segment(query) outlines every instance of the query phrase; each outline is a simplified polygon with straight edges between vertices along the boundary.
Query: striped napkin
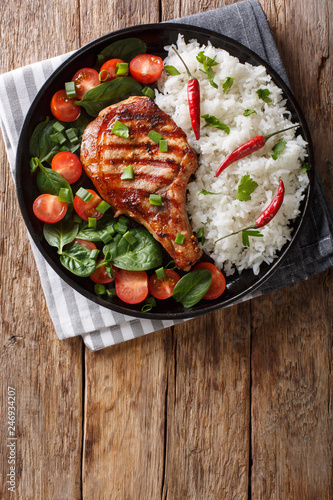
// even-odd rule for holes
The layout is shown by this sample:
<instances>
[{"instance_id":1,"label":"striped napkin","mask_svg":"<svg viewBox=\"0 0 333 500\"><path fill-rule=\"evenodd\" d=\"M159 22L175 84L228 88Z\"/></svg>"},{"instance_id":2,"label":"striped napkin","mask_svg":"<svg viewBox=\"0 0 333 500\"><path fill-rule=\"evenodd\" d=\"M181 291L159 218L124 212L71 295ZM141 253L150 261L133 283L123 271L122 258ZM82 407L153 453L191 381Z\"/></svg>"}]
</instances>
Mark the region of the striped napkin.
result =
<instances>
[{"instance_id":1,"label":"striped napkin","mask_svg":"<svg viewBox=\"0 0 333 500\"><path fill-rule=\"evenodd\" d=\"M82 336L86 346L93 351L109 346L171 326L180 321L138 319L111 311L90 301L72 289L54 272L41 255L31 239L30 239L50 314L60 340L78 335ZM274 275L255 294L246 296L245 300L303 279L322 271L333 264L333 215L319 179L317 179L311 211L301 236L289 257ZM186 24L208 28L232 38L247 46L267 61L287 83L287 78L269 28L266 17L259 3L253 0L246 0L236 4L204 13L175 20ZM11 170L14 175L16 150L20 130L30 105L41 86L51 74L71 53L20 68L0 76L0 125L4 139Z\"/></svg>"}]
</instances>

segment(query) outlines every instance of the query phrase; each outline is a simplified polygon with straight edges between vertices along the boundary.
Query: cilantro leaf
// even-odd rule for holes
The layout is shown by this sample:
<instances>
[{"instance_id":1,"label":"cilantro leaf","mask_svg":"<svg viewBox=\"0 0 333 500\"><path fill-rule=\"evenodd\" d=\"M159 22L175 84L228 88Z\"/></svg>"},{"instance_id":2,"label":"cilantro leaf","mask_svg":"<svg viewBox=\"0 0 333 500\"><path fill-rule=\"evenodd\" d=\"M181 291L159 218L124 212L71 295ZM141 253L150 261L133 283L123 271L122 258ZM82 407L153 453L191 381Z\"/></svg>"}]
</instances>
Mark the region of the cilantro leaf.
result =
<instances>
[{"instance_id":1,"label":"cilantro leaf","mask_svg":"<svg viewBox=\"0 0 333 500\"><path fill-rule=\"evenodd\" d=\"M224 193L221 192L211 192L204 189L202 189L199 193L199 194L208 195L219 195Z\"/></svg>"},{"instance_id":2,"label":"cilantro leaf","mask_svg":"<svg viewBox=\"0 0 333 500\"><path fill-rule=\"evenodd\" d=\"M203 51L200 51L196 57L197 61L203 65L203 69L199 70L206 74L210 83L214 88L218 88L218 86L214 81L214 73L212 69L212 67L217 65L220 64L216 62L216 55L213 59L205 55Z\"/></svg>"},{"instance_id":3,"label":"cilantro leaf","mask_svg":"<svg viewBox=\"0 0 333 500\"><path fill-rule=\"evenodd\" d=\"M302 164L302 168L301 170L303 174L306 173L311 170L311 166L307 163L305 162L303 163Z\"/></svg>"},{"instance_id":4,"label":"cilantro leaf","mask_svg":"<svg viewBox=\"0 0 333 500\"><path fill-rule=\"evenodd\" d=\"M233 84L234 78L228 77L227 77L223 83L222 85L223 89L223 93L225 93L230 89Z\"/></svg>"},{"instance_id":5,"label":"cilantro leaf","mask_svg":"<svg viewBox=\"0 0 333 500\"><path fill-rule=\"evenodd\" d=\"M254 110L250 109L246 109L243 114L244 117L250 116L252 114L256 114L258 113Z\"/></svg>"},{"instance_id":6,"label":"cilantro leaf","mask_svg":"<svg viewBox=\"0 0 333 500\"><path fill-rule=\"evenodd\" d=\"M165 65L164 68L169 76L173 76L180 75L180 72L174 66L170 65Z\"/></svg>"},{"instance_id":7,"label":"cilantro leaf","mask_svg":"<svg viewBox=\"0 0 333 500\"><path fill-rule=\"evenodd\" d=\"M279 155L285 150L286 142L281 138L278 143L275 144L272 149L273 150L273 154L271 155L273 159L273 160L277 160Z\"/></svg>"},{"instance_id":8,"label":"cilantro leaf","mask_svg":"<svg viewBox=\"0 0 333 500\"><path fill-rule=\"evenodd\" d=\"M250 177L251 176L247 174L242 176L238 183L238 191L236 196L237 200L242 201L247 201L251 200L251 195L258 186L258 184Z\"/></svg>"},{"instance_id":9,"label":"cilantro leaf","mask_svg":"<svg viewBox=\"0 0 333 500\"><path fill-rule=\"evenodd\" d=\"M260 100L261 98L264 102L268 103L272 102L272 99L267 96L269 96L271 92L266 88L267 89L258 89L256 92L259 98Z\"/></svg>"},{"instance_id":10,"label":"cilantro leaf","mask_svg":"<svg viewBox=\"0 0 333 500\"><path fill-rule=\"evenodd\" d=\"M244 246L249 247L250 245L249 236L256 237L263 237L263 234L256 230L242 230L242 241Z\"/></svg>"},{"instance_id":11,"label":"cilantro leaf","mask_svg":"<svg viewBox=\"0 0 333 500\"><path fill-rule=\"evenodd\" d=\"M201 117L205 119L206 122L205 127L210 126L225 131L228 136L230 132L230 128L213 115L206 114L201 116Z\"/></svg>"}]
</instances>

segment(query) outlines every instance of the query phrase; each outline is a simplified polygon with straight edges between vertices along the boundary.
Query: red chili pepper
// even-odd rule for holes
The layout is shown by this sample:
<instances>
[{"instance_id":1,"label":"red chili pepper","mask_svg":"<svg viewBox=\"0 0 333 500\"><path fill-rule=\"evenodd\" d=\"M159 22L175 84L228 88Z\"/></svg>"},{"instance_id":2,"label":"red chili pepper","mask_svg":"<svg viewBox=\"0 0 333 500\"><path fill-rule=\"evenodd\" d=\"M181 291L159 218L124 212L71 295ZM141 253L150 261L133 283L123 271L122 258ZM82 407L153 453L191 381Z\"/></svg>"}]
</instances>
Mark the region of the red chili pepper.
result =
<instances>
[{"instance_id":1,"label":"red chili pepper","mask_svg":"<svg viewBox=\"0 0 333 500\"><path fill-rule=\"evenodd\" d=\"M244 144L240 146L227 156L226 158L218 168L215 175L217 178L223 170L236 161L260 149L265 145L267 140L271 137L277 134L299 126L300 125L295 125L285 129L275 132L266 136L259 135L253 138Z\"/></svg>"},{"instance_id":2,"label":"red chili pepper","mask_svg":"<svg viewBox=\"0 0 333 500\"><path fill-rule=\"evenodd\" d=\"M264 226L270 222L279 210L282 204L284 197L285 190L283 181L280 178L279 182L279 186L278 191L276 195L270 204L262 213L256 220L256 227L259 228Z\"/></svg>"},{"instance_id":3,"label":"red chili pepper","mask_svg":"<svg viewBox=\"0 0 333 500\"><path fill-rule=\"evenodd\" d=\"M283 181L280 178L279 183L279 187L277 193L272 201L266 209L262 212L260 216L256 219L255 224L239 230L228 235L222 237L215 241L215 243L230 236L237 234L243 231L260 228L268 224L278 212L283 202L285 190Z\"/></svg>"},{"instance_id":4,"label":"red chili pepper","mask_svg":"<svg viewBox=\"0 0 333 500\"><path fill-rule=\"evenodd\" d=\"M189 110L191 120L192 128L195 134L196 139L199 140L200 138L200 88L199 81L195 78L193 78L186 64L178 52L175 47L172 47L175 52L182 62L185 68L190 79L187 85L187 94L188 98Z\"/></svg>"}]
</instances>

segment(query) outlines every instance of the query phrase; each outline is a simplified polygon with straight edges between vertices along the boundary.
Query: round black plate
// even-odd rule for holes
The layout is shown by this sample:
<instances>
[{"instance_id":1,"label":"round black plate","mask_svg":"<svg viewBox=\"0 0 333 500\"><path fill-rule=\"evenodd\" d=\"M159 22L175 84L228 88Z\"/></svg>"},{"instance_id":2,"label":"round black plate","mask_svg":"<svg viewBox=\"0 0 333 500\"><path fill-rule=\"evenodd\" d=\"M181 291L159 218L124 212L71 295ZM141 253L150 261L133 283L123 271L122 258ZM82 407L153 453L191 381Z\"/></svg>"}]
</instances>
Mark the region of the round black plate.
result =
<instances>
[{"instance_id":1,"label":"round black plate","mask_svg":"<svg viewBox=\"0 0 333 500\"><path fill-rule=\"evenodd\" d=\"M308 128L302 112L293 95L283 81L267 63L246 47L229 38L208 30L181 24L150 24L123 29L97 39L76 52L59 67L44 84L34 100L26 117L20 136L17 153L16 168L17 193L21 210L28 229L39 250L50 265L65 282L90 300L112 310L133 316L152 319L177 319L198 316L232 304L256 289L275 272L299 235L308 209L314 181L314 168L312 144ZM110 300L95 295L92 281L88 278L80 278L67 271L60 263L55 249L49 246L42 236L42 223L35 218L32 212L33 201L39 194L35 182L29 181L31 177L29 165L29 142L31 134L37 124L50 114L50 101L55 91L64 87L64 82L69 81L78 69L95 65L96 56L101 50L114 41L130 37L141 38L147 45L147 53L153 53L163 58L167 55L163 47L176 42L179 32L183 35L186 41L196 38L200 44L207 44L209 40L213 46L227 50L231 55L235 56L243 63L247 62L253 65L264 65L277 86L281 88L287 101L287 106L292 115L290 120L300 123L302 136L307 141L308 161L311 165L310 182L301 206L301 214L293 223L293 238L284 247L271 265L262 264L259 275L255 276L251 270L245 270L239 276L237 273L227 279L227 289L221 297L212 301L202 301L190 309L186 309L172 299L158 302L158 306L148 313L141 312L142 305L127 305L117 299Z\"/></svg>"}]
</instances>

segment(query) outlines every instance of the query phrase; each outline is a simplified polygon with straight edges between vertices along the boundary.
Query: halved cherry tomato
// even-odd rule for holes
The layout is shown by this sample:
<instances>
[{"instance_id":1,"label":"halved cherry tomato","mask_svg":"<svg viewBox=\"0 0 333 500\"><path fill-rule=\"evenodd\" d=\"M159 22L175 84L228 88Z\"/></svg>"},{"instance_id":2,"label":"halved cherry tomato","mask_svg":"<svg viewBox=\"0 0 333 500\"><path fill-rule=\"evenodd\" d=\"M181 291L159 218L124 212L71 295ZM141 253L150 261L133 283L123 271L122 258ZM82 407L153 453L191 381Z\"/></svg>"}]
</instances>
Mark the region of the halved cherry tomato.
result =
<instances>
[{"instance_id":1,"label":"halved cherry tomato","mask_svg":"<svg viewBox=\"0 0 333 500\"><path fill-rule=\"evenodd\" d=\"M92 194L93 194L93 198L89 201L87 203L80 198L80 197L76 195L73 202L74 208L77 213L83 220L88 221L89 218L93 218L100 219L103 215L102 213L97 211L96 208L101 202L102 200L94 190L88 189L86 190Z\"/></svg>"},{"instance_id":2,"label":"halved cherry tomato","mask_svg":"<svg viewBox=\"0 0 333 500\"><path fill-rule=\"evenodd\" d=\"M63 151L56 154L53 158L51 164L51 168L57 172L66 180L71 184L75 182L79 179L82 174L82 166L80 161L77 156L73 153L67 151Z\"/></svg>"},{"instance_id":3,"label":"halved cherry tomato","mask_svg":"<svg viewBox=\"0 0 333 500\"><path fill-rule=\"evenodd\" d=\"M212 282L210 287L208 291L203 298L207 300L212 300L218 298L225 291L226 285L226 281L224 276L218 268L212 264L207 262L202 262L195 266L193 270L206 269L210 271L212 275Z\"/></svg>"},{"instance_id":4,"label":"halved cherry tomato","mask_svg":"<svg viewBox=\"0 0 333 500\"><path fill-rule=\"evenodd\" d=\"M65 90L63 89L58 91L53 95L50 106L52 114L54 115L56 119L65 122L71 122L76 120L80 116L81 112L81 107L75 104L75 98L68 98Z\"/></svg>"},{"instance_id":5,"label":"halved cherry tomato","mask_svg":"<svg viewBox=\"0 0 333 500\"><path fill-rule=\"evenodd\" d=\"M55 223L61 220L65 215L67 211L67 203L59 201L57 196L44 193L46 194L42 194L36 198L33 204L33 211L36 217L42 221L48 223Z\"/></svg>"},{"instance_id":6,"label":"halved cherry tomato","mask_svg":"<svg viewBox=\"0 0 333 500\"><path fill-rule=\"evenodd\" d=\"M116 273L115 282L115 287L117 295L120 299L126 303L131 304L137 304L145 300L148 294L148 274L144 271L133 271L121 270Z\"/></svg>"},{"instance_id":7,"label":"halved cherry tomato","mask_svg":"<svg viewBox=\"0 0 333 500\"><path fill-rule=\"evenodd\" d=\"M72 79L75 84L77 99L81 99L88 90L97 86L101 83L99 79L99 73L95 69L91 68L82 68L76 72Z\"/></svg>"},{"instance_id":8,"label":"halved cherry tomato","mask_svg":"<svg viewBox=\"0 0 333 500\"><path fill-rule=\"evenodd\" d=\"M94 272L90 275L90 278L96 283L100 284L104 284L111 283L116 278L111 278L107 272L106 267L104 264L102 267L96 268ZM114 275L117 269L113 265L112 267L112 268Z\"/></svg>"},{"instance_id":9,"label":"halved cherry tomato","mask_svg":"<svg viewBox=\"0 0 333 500\"><path fill-rule=\"evenodd\" d=\"M73 244L79 244L91 250L97 249L96 245L91 241L85 240L79 238L75 238L72 243Z\"/></svg>"},{"instance_id":10,"label":"halved cherry tomato","mask_svg":"<svg viewBox=\"0 0 333 500\"><path fill-rule=\"evenodd\" d=\"M180 276L174 271L169 269L164 269L165 273L165 277L158 279L155 273L149 278L149 290L152 296L158 299L164 300L169 298L172 296L173 290L176 284L180 280Z\"/></svg>"},{"instance_id":11,"label":"halved cherry tomato","mask_svg":"<svg viewBox=\"0 0 333 500\"><path fill-rule=\"evenodd\" d=\"M154 55L148 54L140 54L132 59L130 63L130 71L132 76L138 81L142 83L149 84L154 82L158 80L162 74L163 68L163 60L159 57Z\"/></svg>"},{"instance_id":12,"label":"halved cherry tomato","mask_svg":"<svg viewBox=\"0 0 333 500\"><path fill-rule=\"evenodd\" d=\"M115 58L107 61L103 64L100 70L100 77L102 82L106 82L122 76L127 76L128 74L128 69L125 75L116 75L116 67L118 63L122 63L126 62L122 60L117 58Z\"/></svg>"}]
</instances>

